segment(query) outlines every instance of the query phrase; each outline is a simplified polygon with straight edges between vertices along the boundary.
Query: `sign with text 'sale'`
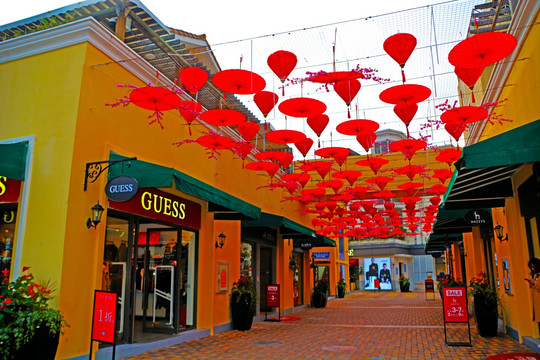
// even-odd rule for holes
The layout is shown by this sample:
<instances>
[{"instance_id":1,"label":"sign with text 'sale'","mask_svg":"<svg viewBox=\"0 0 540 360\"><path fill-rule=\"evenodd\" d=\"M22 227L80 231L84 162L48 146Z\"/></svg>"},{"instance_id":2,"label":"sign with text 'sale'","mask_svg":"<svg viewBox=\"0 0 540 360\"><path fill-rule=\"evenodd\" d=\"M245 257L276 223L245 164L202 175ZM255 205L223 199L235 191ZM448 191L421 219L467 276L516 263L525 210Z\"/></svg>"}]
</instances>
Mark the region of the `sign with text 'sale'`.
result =
<instances>
[{"instance_id":1,"label":"sign with text 'sale'","mask_svg":"<svg viewBox=\"0 0 540 360\"><path fill-rule=\"evenodd\" d=\"M92 340L104 342L113 344L115 341L116 317L117 297L117 293L113 292L96 290L94 300L92 330Z\"/></svg>"},{"instance_id":2,"label":"sign with text 'sale'","mask_svg":"<svg viewBox=\"0 0 540 360\"><path fill-rule=\"evenodd\" d=\"M443 298L444 318L445 322L463 322L468 323L468 316L466 288L464 287L443 287Z\"/></svg>"},{"instance_id":3,"label":"sign with text 'sale'","mask_svg":"<svg viewBox=\"0 0 540 360\"><path fill-rule=\"evenodd\" d=\"M267 285L266 286L266 306L269 307L280 307L280 286L277 284L269 284Z\"/></svg>"}]
</instances>

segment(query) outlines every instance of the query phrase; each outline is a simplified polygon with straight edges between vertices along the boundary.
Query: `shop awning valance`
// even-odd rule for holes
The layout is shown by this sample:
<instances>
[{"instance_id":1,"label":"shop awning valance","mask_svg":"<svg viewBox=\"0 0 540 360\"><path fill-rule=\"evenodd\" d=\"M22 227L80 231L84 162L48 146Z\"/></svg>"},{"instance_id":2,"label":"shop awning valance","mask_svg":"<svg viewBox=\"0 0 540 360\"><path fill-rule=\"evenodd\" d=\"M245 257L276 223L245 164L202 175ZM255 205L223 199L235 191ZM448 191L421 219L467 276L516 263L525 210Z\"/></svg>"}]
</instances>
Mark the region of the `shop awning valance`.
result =
<instances>
[{"instance_id":1,"label":"shop awning valance","mask_svg":"<svg viewBox=\"0 0 540 360\"><path fill-rule=\"evenodd\" d=\"M451 179L442 204L447 209L459 209L488 208L504 206L506 197L510 197L514 195L511 181L511 177L522 164L535 162L540 160L540 119L533 122L464 148L460 159L455 163L456 169Z\"/></svg>"},{"instance_id":2,"label":"shop awning valance","mask_svg":"<svg viewBox=\"0 0 540 360\"><path fill-rule=\"evenodd\" d=\"M425 251L430 250L439 250L443 251L448 246L455 242L460 241L463 239L462 233L435 234L433 233L429 236L424 249Z\"/></svg>"},{"instance_id":3,"label":"shop awning valance","mask_svg":"<svg viewBox=\"0 0 540 360\"><path fill-rule=\"evenodd\" d=\"M122 175L135 178L141 188L150 187L174 187L183 192L209 202L209 211L225 212L239 214L238 219L242 218L259 219L261 214L261 209L251 204L203 182L172 168L159 165L139 160L130 161L130 167L124 162L113 165L109 169L109 179ZM117 160L127 158L114 153L110 153L110 160ZM235 218L231 215L229 219Z\"/></svg>"},{"instance_id":4,"label":"shop awning valance","mask_svg":"<svg viewBox=\"0 0 540 360\"><path fill-rule=\"evenodd\" d=\"M26 161L28 149L28 141L6 144L0 144L0 176L4 176L8 178L20 181L24 181L25 177Z\"/></svg>"},{"instance_id":5,"label":"shop awning valance","mask_svg":"<svg viewBox=\"0 0 540 360\"><path fill-rule=\"evenodd\" d=\"M457 233L472 232L472 226L466 222L464 218L469 209L461 209L449 210L442 206L439 206L439 210L435 221L433 227L433 234L438 235ZM491 208L481 209L488 212L491 214Z\"/></svg>"},{"instance_id":6,"label":"shop awning valance","mask_svg":"<svg viewBox=\"0 0 540 360\"><path fill-rule=\"evenodd\" d=\"M295 243L308 242L315 246L335 246L335 241L323 236L316 234L315 230L312 229L282 216L272 214L263 212L259 220L253 221L242 221L242 227L278 227L281 236L286 239L293 239Z\"/></svg>"}]
</instances>

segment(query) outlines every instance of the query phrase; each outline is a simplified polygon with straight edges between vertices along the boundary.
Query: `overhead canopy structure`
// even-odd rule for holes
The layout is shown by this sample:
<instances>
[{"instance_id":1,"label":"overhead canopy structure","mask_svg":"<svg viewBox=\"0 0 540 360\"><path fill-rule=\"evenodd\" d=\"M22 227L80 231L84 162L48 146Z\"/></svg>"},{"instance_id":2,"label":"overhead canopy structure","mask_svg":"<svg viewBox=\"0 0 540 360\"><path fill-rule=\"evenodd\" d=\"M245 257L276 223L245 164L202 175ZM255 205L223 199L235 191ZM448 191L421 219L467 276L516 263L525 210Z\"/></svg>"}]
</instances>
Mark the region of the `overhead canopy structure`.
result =
<instances>
[{"instance_id":1,"label":"overhead canopy structure","mask_svg":"<svg viewBox=\"0 0 540 360\"><path fill-rule=\"evenodd\" d=\"M463 237L462 233L437 234L436 234L432 233L429 237L424 248L426 253L430 253L434 251L438 251L442 252L450 245L455 242L460 241L464 238Z\"/></svg>"},{"instance_id":2,"label":"overhead canopy structure","mask_svg":"<svg viewBox=\"0 0 540 360\"><path fill-rule=\"evenodd\" d=\"M532 163L540 160L540 142L538 136L540 132L540 119L530 123L464 148L460 159L455 163L456 169L452 177L443 201L443 205L446 210L501 207L505 205L505 198L514 196L511 177L519 167L526 163Z\"/></svg>"},{"instance_id":3,"label":"overhead canopy structure","mask_svg":"<svg viewBox=\"0 0 540 360\"><path fill-rule=\"evenodd\" d=\"M25 181L25 174L28 145L28 141L21 142L0 144L0 176L4 176L8 178L21 181Z\"/></svg>"}]
</instances>

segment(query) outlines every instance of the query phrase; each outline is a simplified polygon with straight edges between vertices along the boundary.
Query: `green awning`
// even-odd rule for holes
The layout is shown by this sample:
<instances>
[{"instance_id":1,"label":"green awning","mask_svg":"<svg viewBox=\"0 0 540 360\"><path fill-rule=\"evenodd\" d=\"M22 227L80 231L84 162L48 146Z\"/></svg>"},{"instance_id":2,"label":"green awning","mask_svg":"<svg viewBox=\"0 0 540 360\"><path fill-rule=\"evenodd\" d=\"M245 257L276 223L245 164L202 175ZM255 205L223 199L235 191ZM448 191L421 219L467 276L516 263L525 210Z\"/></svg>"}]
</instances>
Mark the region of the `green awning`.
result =
<instances>
[{"instance_id":1,"label":"green awning","mask_svg":"<svg viewBox=\"0 0 540 360\"><path fill-rule=\"evenodd\" d=\"M0 144L0 176L4 176L8 178L20 181L24 181L25 179L26 162L28 149L28 141L21 142L8 144Z\"/></svg>"},{"instance_id":2,"label":"green awning","mask_svg":"<svg viewBox=\"0 0 540 360\"><path fill-rule=\"evenodd\" d=\"M281 236L286 239L293 239L295 243L304 242L309 242L314 246L335 246L335 241L315 233L317 232L310 228L289 219L281 216L263 212L259 220L254 221L250 220L242 221L242 227L278 227Z\"/></svg>"},{"instance_id":3,"label":"green awning","mask_svg":"<svg viewBox=\"0 0 540 360\"><path fill-rule=\"evenodd\" d=\"M440 205L439 208L436 219L433 226L433 234L448 234L457 233L472 232L472 225L468 224L464 219L465 214L471 210L467 209L460 209L450 210ZM485 208L484 211L491 213L491 208Z\"/></svg>"},{"instance_id":4,"label":"green awning","mask_svg":"<svg viewBox=\"0 0 540 360\"><path fill-rule=\"evenodd\" d=\"M446 209L459 209L488 208L504 206L505 198L514 196L511 178L516 170L526 163L532 163L540 160L540 119L530 123L464 148L460 159L455 163L456 169L451 179L446 193L443 200L443 204Z\"/></svg>"},{"instance_id":5,"label":"green awning","mask_svg":"<svg viewBox=\"0 0 540 360\"><path fill-rule=\"evenodd\" d=\"M460 241L464 238L462 233L436 234L433 233L429 236L424 249L427 250L444 250L448 246L455 242Z\"/></svg>"},{"instance_id":6,"label":"green awning","mask_svg":"<svg viewBox=\"0 0 540 360\"><path fill-rule=\"evenodd\" d=\"M177 189L183 192L209 202L209 211L232 213L240 215L237 219L247 218L254 219L259 219L261 214L261 209L249 203L205 183L175 169L139 160L135 160L128 163L122 162L112 165L109 169L109 179L122 175L135 178L141 188L152 187L169 187L173 186ZM117 160L127 158L118 154L110 153L110 160ZM230 214L229 219L236 218Z\"/></svg>"}]
</instances>

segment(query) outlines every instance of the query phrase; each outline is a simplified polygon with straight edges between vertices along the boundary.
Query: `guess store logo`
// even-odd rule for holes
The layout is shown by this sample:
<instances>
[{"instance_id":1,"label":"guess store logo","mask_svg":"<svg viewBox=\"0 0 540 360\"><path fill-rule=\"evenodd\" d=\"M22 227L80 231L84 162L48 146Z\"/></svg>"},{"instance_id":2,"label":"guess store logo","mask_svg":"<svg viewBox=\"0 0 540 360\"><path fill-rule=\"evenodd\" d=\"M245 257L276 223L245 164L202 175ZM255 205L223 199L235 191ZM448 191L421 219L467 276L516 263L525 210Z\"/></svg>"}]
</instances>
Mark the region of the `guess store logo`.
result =
<instances>
[{"instance_id":1,"label":"guess store logo","mask_svg":"<svg viewBox=\"0 0 540 360\"><path fill-rule=\"evenodd\" d=\"M10 179L4 176L0 176L0 203L14 203L18 202L19 196L20 195L21 181Z\"/></svg>"}]
</instances>

